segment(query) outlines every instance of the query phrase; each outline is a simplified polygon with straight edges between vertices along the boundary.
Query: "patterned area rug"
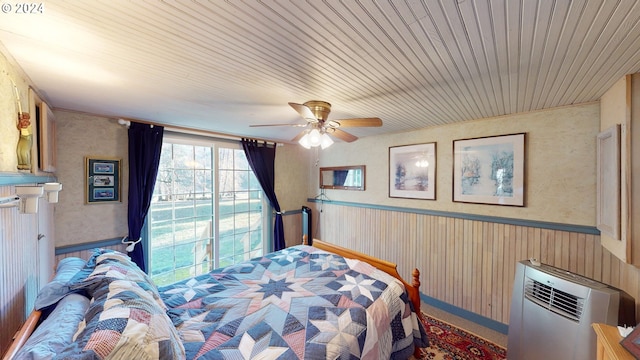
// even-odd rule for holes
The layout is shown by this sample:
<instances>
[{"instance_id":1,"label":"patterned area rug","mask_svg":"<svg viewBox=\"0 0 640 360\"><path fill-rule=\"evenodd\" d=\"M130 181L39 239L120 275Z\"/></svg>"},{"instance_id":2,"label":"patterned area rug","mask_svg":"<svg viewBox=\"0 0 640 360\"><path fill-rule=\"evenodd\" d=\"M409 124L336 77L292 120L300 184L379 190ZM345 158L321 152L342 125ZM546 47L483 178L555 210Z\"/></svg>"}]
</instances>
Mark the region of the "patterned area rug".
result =
<instances>
[{"instance_id":1,"label":"patterned area rug","mask_svg":"<svg viewBox=\"0 0 640 360\"><path fill-rule=\"evenodd\" d=\"M447 323L431 317L423 313L425 329L431 346L422 350L422 355L421 359L428 360L501 360L506 359L506 349L483 338L479 337Z\"/></svg>"}]
</instances>

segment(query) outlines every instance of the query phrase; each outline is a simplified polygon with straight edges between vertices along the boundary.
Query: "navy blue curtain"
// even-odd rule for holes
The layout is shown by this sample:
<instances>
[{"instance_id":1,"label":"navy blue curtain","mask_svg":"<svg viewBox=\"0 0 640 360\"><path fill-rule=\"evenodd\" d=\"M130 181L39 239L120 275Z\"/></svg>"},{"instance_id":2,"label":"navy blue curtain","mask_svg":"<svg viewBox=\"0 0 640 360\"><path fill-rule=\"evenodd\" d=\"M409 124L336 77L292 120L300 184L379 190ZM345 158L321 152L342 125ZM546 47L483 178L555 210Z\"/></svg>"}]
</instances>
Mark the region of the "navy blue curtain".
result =
<instances>
[{"instance_id":1,"label":"navy blue curtain","mask_svg":"<svg viewBox=\"0 0 640 360\"><path fill-rule=\"evenodd\" d=\"M128 151L129 155L129 183L128 206L128 223L129 231L128 242L140 242L140 234L149 209L158 171L160 157L162 145L164 127L131 122L129 129ZM132 259L142 270L146 272L145 256L142 244L138 244L129 255Z\"/></svg>"},{"instance_id":2,"label":"navy blue curtain","mask_svg":"<svg viewBox=\"0 0 640 360\"><path fill-rule=\"evenodd\" d=\"M334 170L334 175L333 184L336 185L341 186L345 186L345 182L348 175L348 170Z\"/></svg>"},{"instance_id":3,"label":"navy blue curtain","mask_svg":"<svg viewBox=\"0 0 640 360\"><path fill-rule=\"evenodd\" d=\"M276 144L268 145L265 141L262 145L255 140L242 138L242 145L250 166L253 171L270 203L276 212L274 228L273 250L276 251L286 248L281 210L274 189L274 167L276 148Z\"/></svg>"}]
</instances>

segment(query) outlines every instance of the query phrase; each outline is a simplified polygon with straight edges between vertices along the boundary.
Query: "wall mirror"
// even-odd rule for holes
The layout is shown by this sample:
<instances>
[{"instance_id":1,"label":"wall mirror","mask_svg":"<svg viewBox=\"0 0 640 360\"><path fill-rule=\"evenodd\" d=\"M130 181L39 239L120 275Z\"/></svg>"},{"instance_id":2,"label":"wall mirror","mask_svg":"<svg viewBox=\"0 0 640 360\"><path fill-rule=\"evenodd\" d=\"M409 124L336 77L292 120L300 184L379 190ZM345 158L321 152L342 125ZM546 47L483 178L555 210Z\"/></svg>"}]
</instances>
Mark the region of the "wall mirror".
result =
<instances>
[{"instance_id":1,"label":"wall mirror","mask_svg":"<svg viewBox=\"0 0 640 360\"><path fill-rule=\"evenodd\" d=\"M320 167L320 188L325 189L333 189L356 190L365 191L365 165L359 165L357 166L325 167Z\"/></svg>"}]
</instances>

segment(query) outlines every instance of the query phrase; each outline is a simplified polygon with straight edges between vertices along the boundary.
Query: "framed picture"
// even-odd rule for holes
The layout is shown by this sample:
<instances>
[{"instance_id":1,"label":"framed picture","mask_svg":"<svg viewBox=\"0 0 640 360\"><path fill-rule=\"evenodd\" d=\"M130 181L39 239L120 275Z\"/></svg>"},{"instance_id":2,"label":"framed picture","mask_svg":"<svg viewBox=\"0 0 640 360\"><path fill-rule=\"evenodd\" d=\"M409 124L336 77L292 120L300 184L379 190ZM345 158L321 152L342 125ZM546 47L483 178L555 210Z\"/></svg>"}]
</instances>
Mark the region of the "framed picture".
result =
<instances>
[{"instance_id":1,"label":"framed picture","mask_svg":"<svg viewBox=\"0 0 640 360\"><path fill-rule=\"evenodd\" d=\"M120 196L120 173L121 169L120 165L121 159L105 158L85 157L86 181L86 203L90 204L110 202L117 202L121 201Z\"/></svg>"},{"instance_id":2,"label":"framed picture","mask_svg":"<svg viewBox=\"0 0 640 360\"><path fill-rule=\"evenodd\" d=\"M436 143L425 143L412 145L398 146L389 148L389 197L421 199L435 200L436 172Z\"/></svg>"},{"instance_id":3,"label":"framed picture","mask_svg":"<svg viewBox=\"0 0 640 360\"><path fill-rule=\"evenodd\" d=\"M55 117L51 109L38 95L33 88L29 87L29 101L30 105L31 123L33 134L31 156L31 172L37 175L45 175L45 173L53 173L56 169L56 126Z\"/></svg>"},{"instance_id":4,"label":"framed picture","mask_svg":"<svg viewBox=\"0 0 640 360\"><path fill-rule=\"evenodd\" d=\"M621 204L620 183L620 125L617 124L598 134L597 139L597 227L601 232L606 234L616 240L621 240L620 229Z\"/></svg>"},{"instance_id":5,"label":"framed picture","mask_svg":"<svg viewBox=\"0 0 640 360\"><path fill-rule=\"evenodd\" d=\"M454 140L453 145L454 166L453 171L453 202L462 202L519 206L524 206L524 181L525 133L470 139Z\"/></svg>"},{"instance_id":6,"label":"framed picture","mask_svg":"<svg viewBox=\"0 0 640 360\"><path fill-rule=\"evenodd\" d=\"M640 326L636 326L632 332L621 340L620 344L633 355L636 359L640 359Z\"/></svg>"}]
</instances>

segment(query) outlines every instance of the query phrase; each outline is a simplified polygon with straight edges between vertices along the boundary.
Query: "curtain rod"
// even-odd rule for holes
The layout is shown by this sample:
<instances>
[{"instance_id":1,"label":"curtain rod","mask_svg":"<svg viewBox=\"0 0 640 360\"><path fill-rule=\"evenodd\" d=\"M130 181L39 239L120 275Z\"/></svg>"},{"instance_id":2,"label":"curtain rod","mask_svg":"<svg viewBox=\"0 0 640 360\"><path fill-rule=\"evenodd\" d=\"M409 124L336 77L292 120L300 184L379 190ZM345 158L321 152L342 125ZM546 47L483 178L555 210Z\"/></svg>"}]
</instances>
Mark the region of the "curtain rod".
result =
<instances>
[{"instance_id":1,"label":"curtain rod","mask_svg":"<svg viewBox=\"0 0 640 360\"><path fill-rule=\"evenodd\" d=\"M240 136L222 133L213 131L205 130L192 129L190 128L172 125L167 125L159 123L143 120L133 120L122 118L118 118L118 124L128 127L131 122L135 122L149 125L154 126L161 126L170 131L178 132L186 134L199 135L212 135L218 138L230 140L241 140L245 138L258 141L270 142L276 145L283 145L284 143L273 140L267 139L262 139L245 136Z\"/></svg>"}]
</instances>

